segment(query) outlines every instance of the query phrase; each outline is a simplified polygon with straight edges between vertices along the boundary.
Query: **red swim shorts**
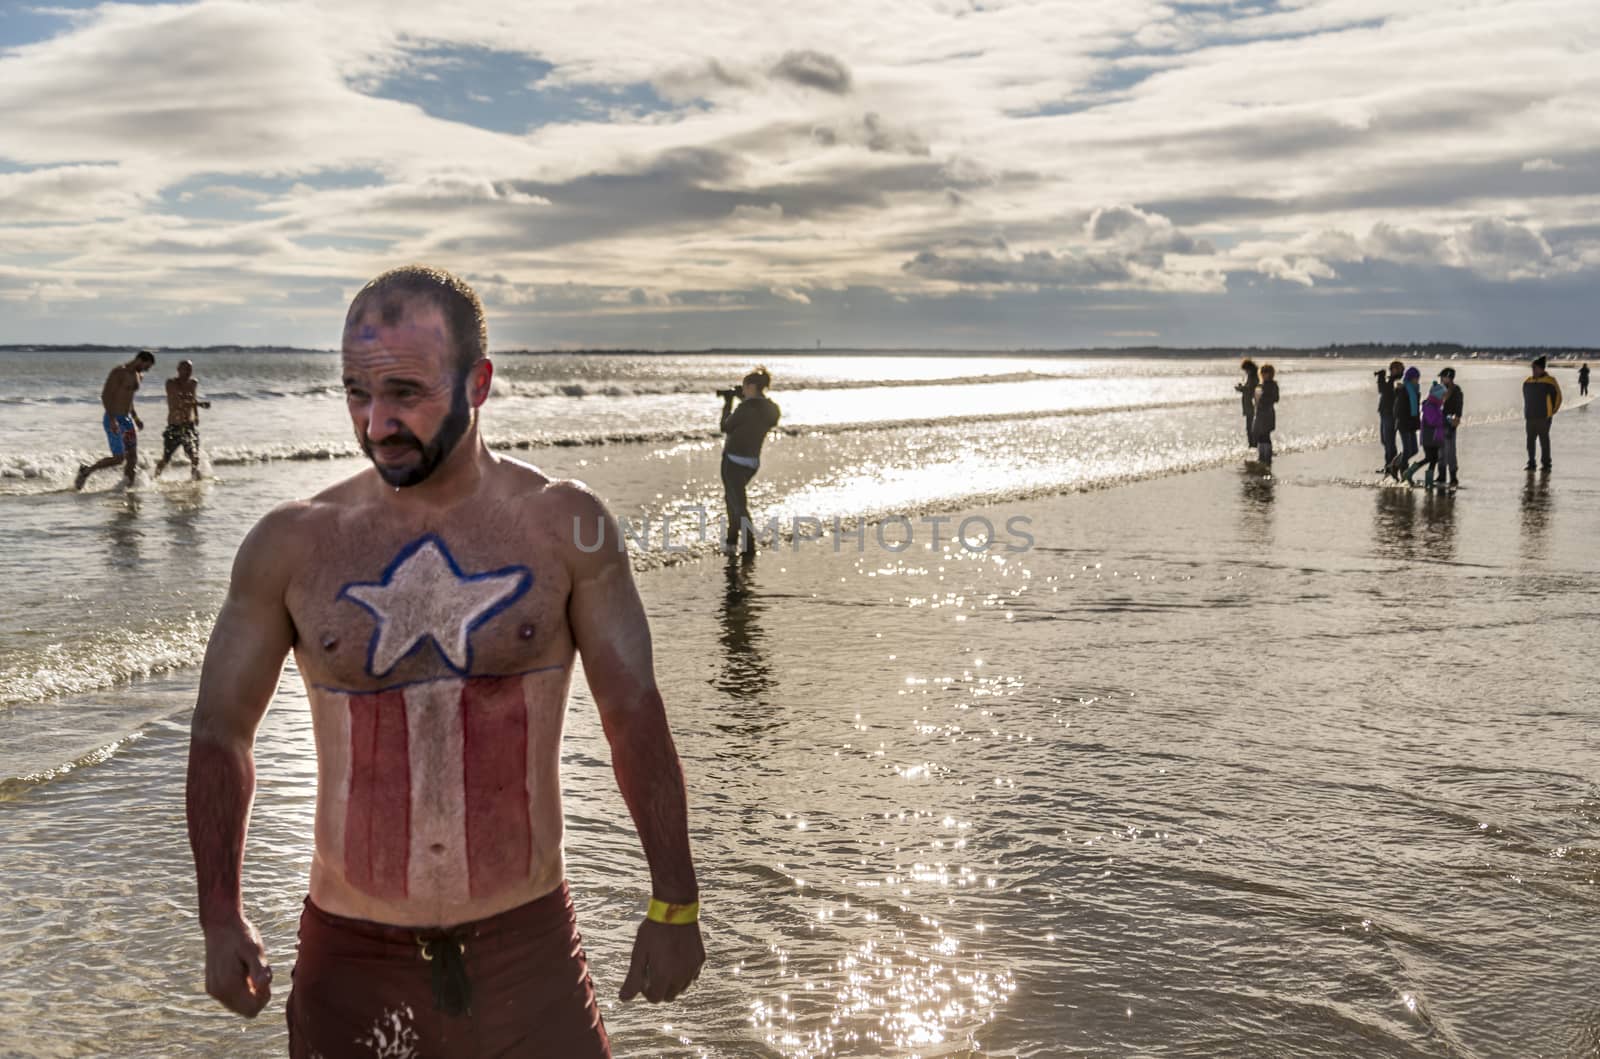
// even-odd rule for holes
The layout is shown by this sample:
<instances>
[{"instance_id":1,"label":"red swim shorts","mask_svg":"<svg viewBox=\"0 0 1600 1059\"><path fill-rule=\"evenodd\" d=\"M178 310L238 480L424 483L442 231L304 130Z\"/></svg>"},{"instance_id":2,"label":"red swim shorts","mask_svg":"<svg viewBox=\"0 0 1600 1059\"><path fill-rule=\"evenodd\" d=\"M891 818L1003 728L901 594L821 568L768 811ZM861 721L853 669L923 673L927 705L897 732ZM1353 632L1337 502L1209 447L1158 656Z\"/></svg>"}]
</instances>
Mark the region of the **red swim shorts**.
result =
<instances>
[{"instance_id":1,"label":"red swim shorts","mask_svg":"<svg viewBox=\"0 0 1600 1059\"><path fill-rule=\"evenodd\" d=\"M548 895L490 918L442 929L400 927L331 915L306 899L300 923L298 955L286 1010L292 1059L476 1059L480 1057L550 1057L554 1059L610 1059L609 1044L596 1001L566 884Z\"/></svg>"}]
</instances>

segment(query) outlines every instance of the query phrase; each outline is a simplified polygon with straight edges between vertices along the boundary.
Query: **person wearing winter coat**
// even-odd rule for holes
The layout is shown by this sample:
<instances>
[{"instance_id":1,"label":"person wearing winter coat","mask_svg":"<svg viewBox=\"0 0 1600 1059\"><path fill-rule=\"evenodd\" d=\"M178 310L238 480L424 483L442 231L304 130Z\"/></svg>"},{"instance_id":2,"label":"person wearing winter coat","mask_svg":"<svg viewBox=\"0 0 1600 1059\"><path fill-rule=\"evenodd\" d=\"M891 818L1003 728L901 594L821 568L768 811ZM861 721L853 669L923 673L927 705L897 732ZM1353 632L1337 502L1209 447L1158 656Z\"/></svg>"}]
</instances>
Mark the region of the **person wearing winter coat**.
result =
<instances>
[{"instance_id":1,"label":"person wearing winter coat","mask_svg":"<svg viewBox=\"0 0 1600 1059\"><path fill-rule=\"evenodd\" d=\"M1414 484L1414 477L1418 469L1426 468L1425 487L1429 489L1433 488L1436 471L1444 443L1445 426L1444 403L1447 393L1446 387L1440 382L1435 382L1431 386L1427 397L1422 401L1419 412L1420 431L1423 457L1407 467L1404 473L1405 482Z\"/></svg>"},{"instance_id":2,"label":"person wearing winter coat","mask_svg":"<svg viewBox=\"0 0 1600 1059\"><path fill-rule=\"evenodd\" d=\"M1239 365L1245 376L1244 380L1234 387L1241 395L1241 403L1246 429L1247 445L1256 445L1254 424L1255 404L1255 395L1260 383L1256 364L1251 358L1244 358Z\"/></svg>"},{"instance_id":3,"label":"person wearing winter coat","mask_svg":"<svg viewBox=\"0 0 1600 1059\"><path fill-rule=\"evenodd\" d=\"M1401 386L1396 389L1394 401L1394 412L1396 428L1402 449L1386 470L1389 475L1398 480L1418 451L1417 433L1421 426L1420 417L1421 408L1420 371L1414 366L1406 368Z\"/></svg>"},{"instance_id":4,"label":"person wearing winter coat","mask_svg":"<svg viewBox=\"0 0 1600 1059\"><path fill-rule=\"evenodd\" d=\"M1454 367L1447 367L1440 372L1440 381L1445 385L1447 392L1443 405L1445 424L1444 440L1441 456L1441 474L1451 490L1459 487L1457 436L1464 410L1464 393L1456 381L1456 373Z\"/></svg>"},{"instance_id":5,"label":"person wearing winter coat","mask_svg":"<svg viewBox=\"0 0 1600 1059\"><path fill-rule=\"evenodd\" d=\"M1260 367L1260 387L1256 402L1253 424L1253 431L1260 462L1270 466L1272 459L1271 435L1275 428L1275 407L1279 399L1279 389L1275 379L1275 370L1271 364Z\"/></svg>"}]
</instances>

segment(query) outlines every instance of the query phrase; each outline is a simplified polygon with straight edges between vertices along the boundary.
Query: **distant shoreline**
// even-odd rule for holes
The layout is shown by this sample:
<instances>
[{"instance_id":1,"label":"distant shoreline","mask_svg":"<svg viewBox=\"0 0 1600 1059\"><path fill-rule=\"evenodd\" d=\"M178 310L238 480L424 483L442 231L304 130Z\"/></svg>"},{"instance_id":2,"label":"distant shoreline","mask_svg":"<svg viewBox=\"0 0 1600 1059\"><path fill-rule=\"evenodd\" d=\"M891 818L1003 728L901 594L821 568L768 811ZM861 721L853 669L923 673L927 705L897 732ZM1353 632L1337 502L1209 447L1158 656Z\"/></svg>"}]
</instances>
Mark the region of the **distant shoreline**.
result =
<instances>
[{"instance_id":1,"label":"distant shoreline","mask_svg":"<svg viewBox=\"0 0 1600 1059\"><path fill-rule=\"evenodd\" d=\"M1542 354L1556 361L1577 361L1600 357L1600 349L1556 346L1474 347L1456 343L1363 343L1302 347L1227 346L1219 347L1168 347L1154 346L984 349L891 347L796 348L790 347L736 347L677 350L626 348L564 349L495 349L490 355L577 356L732 356L752 358L791 355L830 356L922 356L1167 357L1219 358L1246 355L1257 358L1316 358L1369 360L1373 358L1527 360ZM131 355L146 347L161 355L252 354L333 354L338 350L271 345L263 346L224 345L183 347L88 344L0 344L0 353L92 352Z\"/></svg>"}]
</instances>

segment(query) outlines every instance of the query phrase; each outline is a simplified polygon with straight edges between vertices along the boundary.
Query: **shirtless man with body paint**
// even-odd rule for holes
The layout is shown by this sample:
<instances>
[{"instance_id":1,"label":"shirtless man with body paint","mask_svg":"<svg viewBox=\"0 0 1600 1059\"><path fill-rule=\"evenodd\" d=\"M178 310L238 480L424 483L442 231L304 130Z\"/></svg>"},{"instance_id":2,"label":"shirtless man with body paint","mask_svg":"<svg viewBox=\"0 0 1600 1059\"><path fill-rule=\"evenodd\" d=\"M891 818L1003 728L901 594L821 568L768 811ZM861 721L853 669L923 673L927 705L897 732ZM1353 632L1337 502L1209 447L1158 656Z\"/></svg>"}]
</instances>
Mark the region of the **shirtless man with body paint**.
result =
<instances>
[{"instance_id":1,"label":"shirtless man with body paint","mask_svg":"<svg viewBox=\"0 0 1600 1059\"><path fill-rule=\"evenodd\" d=\"M308 689L318 755L315 849L288 1014L292 1056L370 1056L399 1040L414 1056L548 1055L571 1059L609 1055L564 881L558 754L573 660L580 655L613 755L614 771L648 860L654 899L639 931L620 997L670 1001L690 985L704 962L682 774L653 674L650 632L625 551L577 549L572 526L611 517L589 490L488 451L478 432L478 410L491 390L481 308L469 287L447 274L412 266L381 275L355 297L342 344L344 385L357 438L374 466L312 498L271 511L243 541L207 652L192 731L187 800L206 950L206 991L234 1011L252 1018L268 1002L272 975L258 935L242 910L241 867L254 784L253 740L290 650Z\"/></svg>"}]
</instances>

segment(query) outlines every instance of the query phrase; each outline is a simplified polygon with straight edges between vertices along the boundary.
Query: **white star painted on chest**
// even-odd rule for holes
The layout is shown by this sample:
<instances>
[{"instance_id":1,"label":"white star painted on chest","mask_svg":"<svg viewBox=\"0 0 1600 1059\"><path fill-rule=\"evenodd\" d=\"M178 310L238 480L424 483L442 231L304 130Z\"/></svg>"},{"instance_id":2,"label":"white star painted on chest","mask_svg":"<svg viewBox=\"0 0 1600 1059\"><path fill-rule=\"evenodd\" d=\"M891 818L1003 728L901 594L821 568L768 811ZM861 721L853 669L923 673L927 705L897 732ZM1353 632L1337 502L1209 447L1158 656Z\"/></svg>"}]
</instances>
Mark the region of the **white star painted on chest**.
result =
<instances>
[{"instance_id":1,"label":"white star painted on chest","mask_svg":"<svg viewBox=\"0 0 1600 1059\"><path fill-rule=\"evenodd\" d=\"M523 595L534 581L531 571L523 565L486 572L465 575L441 538L430 533L406 545L389 564L378 582L353 582L342 587L337 598L349 599L369 611L377 622L368 650L367 671L370 676L383 677L426 640L432 640L446 664L458 674L468 674L472 660L471 633Z\"/></svg>"}]
</instances>

